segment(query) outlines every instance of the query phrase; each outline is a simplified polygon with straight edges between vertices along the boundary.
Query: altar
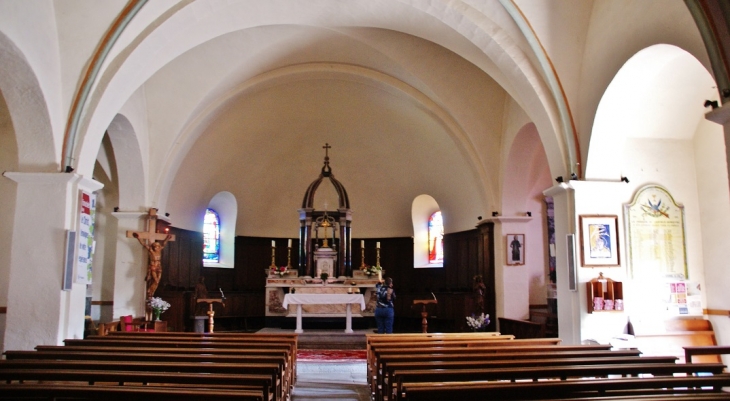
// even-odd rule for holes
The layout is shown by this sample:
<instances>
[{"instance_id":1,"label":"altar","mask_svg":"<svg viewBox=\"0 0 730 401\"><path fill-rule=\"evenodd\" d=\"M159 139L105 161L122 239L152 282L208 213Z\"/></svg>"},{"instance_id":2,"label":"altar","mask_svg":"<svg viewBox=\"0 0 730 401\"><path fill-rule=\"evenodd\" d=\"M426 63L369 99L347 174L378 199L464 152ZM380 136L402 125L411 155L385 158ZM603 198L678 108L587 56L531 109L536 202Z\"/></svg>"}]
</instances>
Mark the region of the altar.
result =
<instances>
[{"instance_id":1,"label":"altar","mask_svg":"<svg viewBox=\"0 0 730 401\"><path fill-rule=\"evenodd\" d=\"M345 333L353 333L352 326L352 317L351 308L352 304L359 305L361 309L365 309L365 303L362 294L290 294L285 294L283 305L284 309L291 305L296 305L297 310L296 315L296 326L295 333L303 333L302 324L302 311L303 305L345 305L346 309L346 324Z\"/></svg>"},{"instance_id":2,"label":"altar","mask_svg":"<svg viewBox=\"0 0 730 401\"><path fill-rule=\"evenodd\" d=\"M270 318L283 318L297 316L297 333L302 331L302 318L309 318L313 321L346 317L347 329L351 332L352 317L373 317L376 305L375 287L381 278L380 254L379 243L377 243L375 269L365 263L364 239L360 243L360 266L352 262L352 213L347 192L342 184L336 180L330 166L328 151L331 147L326 143L324 164L318 177L307 188L299 212L299 240L292 249L292 239L287 240L286 265L281 264L281 255L277 264L276 241L272 241L271 263L266 272L265 297L265 317ZM315 192L328 182L337 198L333 208L328 207L327 192L316 201ZM320 204L324 206L321 210L315 206Z\"/></svg>"},{"instance_id":3,"label":"altar","mask_svg":"<svg viewBox=\"0 0 730 401\"><path fill-rule=\"evenodd\" d=\"M363 304L355 303L351 308L351 312L354 316L373 317L376 303L375 294L375 286L378 282L377 276L368 276L356 270L354 277L328 278L326 283L319 278L299 277L295 273L281 277L275 274L270 274L266 280L266 317L290 317L297 314L297 306L290 303L284 304L285 298L287 294L340 295L361 295L363 299ZM343 304L324 303L326 304L302 304L302 313L304 317L323 317L327 318L346 317L347 307Z\"/></svg>"}]
</instances>

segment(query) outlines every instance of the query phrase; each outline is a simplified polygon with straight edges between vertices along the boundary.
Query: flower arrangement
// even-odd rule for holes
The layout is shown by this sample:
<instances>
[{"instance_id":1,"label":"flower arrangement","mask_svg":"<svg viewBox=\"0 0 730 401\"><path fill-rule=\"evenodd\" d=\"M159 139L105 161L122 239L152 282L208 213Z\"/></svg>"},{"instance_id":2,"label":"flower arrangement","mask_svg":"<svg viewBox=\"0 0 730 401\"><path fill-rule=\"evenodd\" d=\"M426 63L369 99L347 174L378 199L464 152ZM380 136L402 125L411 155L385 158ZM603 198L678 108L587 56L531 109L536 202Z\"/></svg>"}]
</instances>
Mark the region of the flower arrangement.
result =
<instances>
[{"instance_id":1,"label":"flower arrangement","mask_svg":"<svg viewBox=\"0 0 730 401\"><path fill-rule=\"evenodd\" d=\"M289 273L289 271L288 266L282 266L280 267L272 266L271 269L270 269L273 274L278 274L280 278Z\"/></svg>"},{"instance_id":2,"label":"flower arrangement","mask_svg":"<svg viewBox=\"0 0 730 401\"><path fill-rule=\"evenodd\" d=\"M324 282L326 282L329 276L329 274L325 272L322 272L320 275L320 279Z\"/></svg>"},{"instance_id":3,"label":"flower arrangement","mask_svg":"<svg viewBox=\"0 0 730 401\"><path fill-rule=\"evenodd\" d=\"M474 331L478 331L485 328L490 323L489 314L482 313L481 315L477 316L474 315L466 317L467 325Z\"/></svg>"},{"instance_id":4,"label":"flower arrangement","mask_svg":"<svg viewBox=\"0 0 730 401\"><path fill-rule=\"evenodd\" d=\"M159 320L160 314L164 312L169 309L171 305L167 302L158 297L153 297L148 300L149 307L153 310L154 314L155 320Z\"/></svg>"},{"instance_id":5,"label":"flower arrangement","mask_svg":"<svg viewBox=\"0 0 730 401\"><path fill-rule=\"evenodd\" d=\"M366 269L365 267L364 271L367 276L379 275L377 274L382 271L382 268L379 266L366 266Z\"/></svg>"}]
</instances>

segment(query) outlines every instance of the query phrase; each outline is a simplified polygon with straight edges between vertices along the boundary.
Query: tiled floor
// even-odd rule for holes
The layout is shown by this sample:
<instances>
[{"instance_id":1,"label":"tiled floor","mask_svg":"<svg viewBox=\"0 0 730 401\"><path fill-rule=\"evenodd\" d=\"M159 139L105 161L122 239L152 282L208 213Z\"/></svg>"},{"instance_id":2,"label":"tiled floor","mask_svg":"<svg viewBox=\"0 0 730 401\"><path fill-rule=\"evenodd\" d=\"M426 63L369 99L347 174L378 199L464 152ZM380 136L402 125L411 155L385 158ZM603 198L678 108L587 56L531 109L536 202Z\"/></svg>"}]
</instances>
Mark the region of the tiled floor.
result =
<instances>
[{"instance_id":1,"label":"tiled floor","mask_svg":"<svg viewBox=\"0 0 730 401\"><path fill-rule=\"evenodd\" d=\"M364 361L358 362L339 363L329 362L320 363L316 362L298 362L297 367L297 381L292 394L292 401L323 400L370 401L369 388L366 381L366 366Z\"/></svg>"}]
</instances>

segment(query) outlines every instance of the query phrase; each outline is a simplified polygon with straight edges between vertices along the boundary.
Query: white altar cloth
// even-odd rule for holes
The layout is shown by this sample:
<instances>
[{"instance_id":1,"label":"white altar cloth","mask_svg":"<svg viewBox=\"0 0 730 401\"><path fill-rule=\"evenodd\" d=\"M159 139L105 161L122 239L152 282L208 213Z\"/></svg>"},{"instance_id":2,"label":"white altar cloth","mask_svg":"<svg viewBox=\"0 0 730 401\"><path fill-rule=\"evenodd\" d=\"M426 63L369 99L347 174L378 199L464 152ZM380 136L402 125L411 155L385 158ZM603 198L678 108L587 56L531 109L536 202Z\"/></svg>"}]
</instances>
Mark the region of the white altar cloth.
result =
<instances>
[{"instance_id":1,"label":"white altar cloth","mask_svg":"<svg viewBox=\"0 0 730 401\"><path fill-rule=\"evenodd\" d=\"M345 333L353 333L352 326L352 319L351 304L361 304L361 310L365 310L365 304L363 294L285 294L282 306L287 309L289 304L297 304L296 325L295 333L303 333L302 324L302 304L346 304L346 326Z\"/></svg>"}]
</instances>

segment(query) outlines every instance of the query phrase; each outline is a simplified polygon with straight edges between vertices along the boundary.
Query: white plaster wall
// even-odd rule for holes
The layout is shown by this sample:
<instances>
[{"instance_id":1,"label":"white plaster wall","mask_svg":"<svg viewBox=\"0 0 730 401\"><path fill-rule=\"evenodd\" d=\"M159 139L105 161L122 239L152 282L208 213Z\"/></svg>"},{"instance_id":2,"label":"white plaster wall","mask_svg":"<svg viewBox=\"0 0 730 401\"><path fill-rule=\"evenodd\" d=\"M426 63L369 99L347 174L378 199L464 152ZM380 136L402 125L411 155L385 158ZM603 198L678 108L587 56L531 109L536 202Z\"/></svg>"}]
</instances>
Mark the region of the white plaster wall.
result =
<instances>
[{"instance_id":1,"label":"white plaster wall","mask_svg":"<svg viewBox=\"0 0 730 401\"><path fill-rule=\"evenodd\" d=\"M699 124L694 140L694 147L697 163L697 184L699 192L699 202L702 231L701 239L703 246L706 309L723 310L730 310L730 300L727 295L727 290L730 286L730 277L727 273L727 251L730 247L730 238L727 233L730 216L729 210L730 206L727 172L726 153L722 126L703 120ZM730 345L730 319L726 316L711 316L709 318L713 326L718 345ZM723 360L726 364L730 363L730 356L724 355Z\"/></svg>"},{"instance_id":2,"label":"white plaster wall","mask_svg":"<svg viewBox=\"0 0 730 401\"><path fill-rule=\"evenodd\" d=\"M438 199L442 212L449 217L445 222L445 232L465 231L474 227L477 216L486 214L481 185L454 142L432 115L414 104L386 92L355 82L317 79L282 85L239 100L207 128L206 134L200 138L177 172L166 209L175 217L176 226L193 230L200 223L189 210L203 210L211 196L222 190L230 191L240 204L237 226L238 234L296 238L299 224L297 210L307 186L318 176L322 166L324 142L330 143L330 165L335 176L348 191L353 212L352 236L365 237L412 236L411 203L416 196L426 193ZM215 158L217 164L207 163Z\"/></svg>"}]
</instances>

